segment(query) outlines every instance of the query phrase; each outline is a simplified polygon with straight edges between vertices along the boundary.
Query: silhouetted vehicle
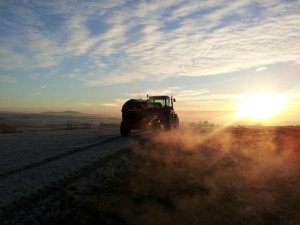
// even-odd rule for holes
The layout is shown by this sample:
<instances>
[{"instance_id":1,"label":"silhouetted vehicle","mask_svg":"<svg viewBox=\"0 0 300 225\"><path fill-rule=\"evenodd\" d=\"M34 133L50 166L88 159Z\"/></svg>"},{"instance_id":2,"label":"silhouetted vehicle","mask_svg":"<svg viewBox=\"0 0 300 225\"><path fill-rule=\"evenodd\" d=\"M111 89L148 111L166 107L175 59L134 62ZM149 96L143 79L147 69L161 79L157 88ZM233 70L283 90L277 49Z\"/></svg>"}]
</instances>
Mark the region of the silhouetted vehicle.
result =
<instances>
[{"instance_id":1,"label":"silhouetted vehicle","mask_svg":"<svg viewBox=\"0 0 300 225\"><path fill-rule=\"evenodd\" d=\"M122 108L122 121L120 127L120 131L122 136L129 136L132 129L144 130L150 128L154 131L160 130L162 126L166 130L179 127L179 119L173 108L173 102L177 101L172 97L163 95L161 96L149 96L147 100L137 99L131 99L126 102L125 103Z\"/></svg>"}]
</instances>

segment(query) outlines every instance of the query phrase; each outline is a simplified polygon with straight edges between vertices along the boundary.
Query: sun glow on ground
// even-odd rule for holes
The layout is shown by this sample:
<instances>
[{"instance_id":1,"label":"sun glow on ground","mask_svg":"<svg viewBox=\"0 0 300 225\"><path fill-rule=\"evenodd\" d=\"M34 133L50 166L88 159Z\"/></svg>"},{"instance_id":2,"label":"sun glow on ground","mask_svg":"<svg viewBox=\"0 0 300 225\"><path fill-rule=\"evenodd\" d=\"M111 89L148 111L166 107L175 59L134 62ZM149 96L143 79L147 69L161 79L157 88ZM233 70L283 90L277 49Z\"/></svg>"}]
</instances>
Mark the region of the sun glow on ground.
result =
<instances>
[{"instance_id":1,"label":"sun glow on ground","mask_svg":"<svg viewBox=\"0 0 300 225\"><path fill-rule=\"evenodd\" d=\"M267 93L252 93L241 97L239 103L237 107L238 113L238 117L243 118L245 117L248 118L259 120L264 120L271 119L275 117L284 112L286 108L287 100L284 95Z\"/></svg>"}]
</instances>

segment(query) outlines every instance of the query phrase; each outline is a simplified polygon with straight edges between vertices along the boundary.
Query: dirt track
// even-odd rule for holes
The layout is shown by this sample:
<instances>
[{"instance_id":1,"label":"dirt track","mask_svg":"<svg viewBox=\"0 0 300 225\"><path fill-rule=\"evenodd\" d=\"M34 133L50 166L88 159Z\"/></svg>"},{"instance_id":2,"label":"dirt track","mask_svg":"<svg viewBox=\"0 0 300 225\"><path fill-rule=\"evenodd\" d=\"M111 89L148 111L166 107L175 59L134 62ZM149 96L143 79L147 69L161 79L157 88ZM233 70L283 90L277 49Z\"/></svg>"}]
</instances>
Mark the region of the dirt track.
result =
<instances>
[{"instance_id":1,"label":"dirt track","mask_svg":"<svg viewBox=\"0 0 300 225\"><path fill-rule=\"evenodd\" d=\"M22 204L29 199L36 198L40 198L40 193L45 196L50 194L73 182L77 179L92 171L100 165L109 161L123 153L127 145L134 140L138 139L138 135L133 135L128 138L121 138L118 130L104 129L91 129L88 130L50 131L44 132L7 134L1 134L0 139L1 144L0 149L0 204L1 210L7 210L7 206L13 208L17 205Z\"/></svg>"}]
</instances>

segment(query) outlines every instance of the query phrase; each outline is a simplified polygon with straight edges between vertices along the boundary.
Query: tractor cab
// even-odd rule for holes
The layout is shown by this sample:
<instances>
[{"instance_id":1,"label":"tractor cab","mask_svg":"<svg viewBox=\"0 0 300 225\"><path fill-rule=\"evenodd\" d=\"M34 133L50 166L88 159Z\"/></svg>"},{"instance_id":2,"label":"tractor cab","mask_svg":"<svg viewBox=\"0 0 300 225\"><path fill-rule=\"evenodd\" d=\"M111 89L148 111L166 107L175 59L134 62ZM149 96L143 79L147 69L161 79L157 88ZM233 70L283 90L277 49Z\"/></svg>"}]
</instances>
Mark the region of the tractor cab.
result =
<instances>
[{"instance_id":1,"label":"tractor cab","mask_svg":"<svg viewBox=\"0 0 300 225\"><path fill-rule=\"evenodd\" d=\"M160 103L158 104L162 106L160 107L164 107L167 106L171 107L171 100L169 96L150 96L148 100L148 102L153 104L153 103L157 104L155 103Z\"/></svg>"}]
</instances>

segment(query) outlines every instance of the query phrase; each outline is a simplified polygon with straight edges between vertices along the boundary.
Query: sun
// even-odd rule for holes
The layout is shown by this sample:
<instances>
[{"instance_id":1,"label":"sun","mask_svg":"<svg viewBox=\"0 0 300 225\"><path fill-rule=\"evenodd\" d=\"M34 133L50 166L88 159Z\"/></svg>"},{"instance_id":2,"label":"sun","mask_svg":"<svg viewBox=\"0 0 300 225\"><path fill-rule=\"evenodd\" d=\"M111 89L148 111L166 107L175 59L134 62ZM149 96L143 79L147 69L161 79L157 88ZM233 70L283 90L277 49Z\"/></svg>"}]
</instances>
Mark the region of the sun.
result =
<instances>
[{"instance_id":1,"label":"sun","mask_svg":"<svg viewBox=\"0 0 300 225\"><path fill-rule=\"evenodd\" d=\"M282 113L285 110L286 106L286 100L284 96L279 94L263 93L253 93L241 97L239 103L237 107L239 117L245 117L258 120L264 120L271 119Z\"/></svg>"}]
</instances>

